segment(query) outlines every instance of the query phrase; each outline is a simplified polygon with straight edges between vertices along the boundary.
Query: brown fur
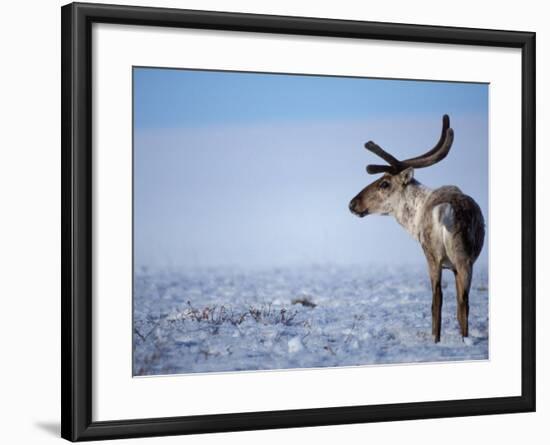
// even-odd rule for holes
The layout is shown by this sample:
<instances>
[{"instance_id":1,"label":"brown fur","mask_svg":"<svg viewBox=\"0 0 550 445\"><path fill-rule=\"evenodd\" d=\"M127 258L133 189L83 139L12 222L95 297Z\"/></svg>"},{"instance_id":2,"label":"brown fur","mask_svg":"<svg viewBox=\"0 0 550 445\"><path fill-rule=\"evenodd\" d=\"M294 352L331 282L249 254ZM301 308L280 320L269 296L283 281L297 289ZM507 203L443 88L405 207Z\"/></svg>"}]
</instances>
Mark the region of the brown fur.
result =
<instances>
[{"instance_id":1,"label":"brown fur","mask_svg":"<svg viewBox=\"0 0 550 445\"><path fill-rule=\"evenodd\" d=\"M470 197L462 193L458 187L452 186L444 186L433 191L426 203L423 218L424 235L429 249L429 238L433 223L431 211L436 206L442 204L450 204L453 210L455 217L455 224L452 231L452 236L457 238L456 241L463 251L464 256L469 258L472 263L477 259L483 246L485 231L484 219L480 209L476 202Z\"/></svg>"}]
</instances>

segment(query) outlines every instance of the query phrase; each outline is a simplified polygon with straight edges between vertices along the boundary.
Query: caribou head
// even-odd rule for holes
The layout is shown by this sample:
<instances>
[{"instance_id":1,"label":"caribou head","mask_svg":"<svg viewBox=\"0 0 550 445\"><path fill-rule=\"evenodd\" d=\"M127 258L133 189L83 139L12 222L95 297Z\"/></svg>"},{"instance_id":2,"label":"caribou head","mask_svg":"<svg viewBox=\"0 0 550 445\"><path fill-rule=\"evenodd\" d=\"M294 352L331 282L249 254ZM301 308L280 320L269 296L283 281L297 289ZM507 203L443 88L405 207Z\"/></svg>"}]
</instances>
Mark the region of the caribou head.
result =
<instances>
[{"instance_id":1,"label":"caribou head","mask_svg":"<svg viewBox=\"0 0 550 445\"><path fill-rule=\"evenodd\" d=\"M389 165L367 165L367 172L371 174L385 173L382 177L367 186L353 198L349 204L350 211L359 217L363 217L369 214L395 214L404 198L404 193L407 186L414 181L414 169L431 166L445 158L449 152L453 141L453 130L450 126L449 116L444 114L440 139L432 149L420 156L400 161L372 141L366 143L365 148L386 161Z\"/></svg>"}]
</instances>

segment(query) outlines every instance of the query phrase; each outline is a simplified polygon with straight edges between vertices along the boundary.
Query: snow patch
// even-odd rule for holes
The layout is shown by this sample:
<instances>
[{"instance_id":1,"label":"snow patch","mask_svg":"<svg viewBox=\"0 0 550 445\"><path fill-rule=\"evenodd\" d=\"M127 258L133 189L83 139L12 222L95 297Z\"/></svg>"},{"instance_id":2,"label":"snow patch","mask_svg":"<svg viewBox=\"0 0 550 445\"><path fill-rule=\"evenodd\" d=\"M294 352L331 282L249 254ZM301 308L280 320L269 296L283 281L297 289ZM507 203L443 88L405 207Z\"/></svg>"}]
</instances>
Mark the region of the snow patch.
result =
<instances>
[{"instance_id":1,"label":"snow patch","mask_svg":"<svg viewBox=\"0 0 550 445\"><path fill-rule=\"evenodd\" d=\"M303 350L304 348L303 344L299 336L295 336L297 337L294 337L288 341L288 350L290 354L294 354Z\"/></svg>"}]
</instances>

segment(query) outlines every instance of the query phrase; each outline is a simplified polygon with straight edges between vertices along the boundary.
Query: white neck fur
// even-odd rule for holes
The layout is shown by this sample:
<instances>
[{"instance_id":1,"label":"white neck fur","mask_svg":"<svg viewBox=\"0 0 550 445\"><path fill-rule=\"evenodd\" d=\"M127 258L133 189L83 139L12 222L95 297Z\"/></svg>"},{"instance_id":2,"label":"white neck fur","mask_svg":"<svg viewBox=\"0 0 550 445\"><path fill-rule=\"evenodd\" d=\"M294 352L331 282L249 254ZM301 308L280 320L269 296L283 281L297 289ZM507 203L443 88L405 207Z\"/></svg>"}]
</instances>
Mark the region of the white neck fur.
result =
<instances>
[{"instance_id":1,"label":"white neck fur","mask_svg":"<svg viewBox=\"0 0 550 445\"><path fill-rule=\"evenodd\" d=\"M400 225L404 227L415 239L419 240L421 222L425 204L432 190L413 179L403 190L401 194L396 197L397 201L394 206L395 210L391 213Z\"/></svg>"}]
</instances>

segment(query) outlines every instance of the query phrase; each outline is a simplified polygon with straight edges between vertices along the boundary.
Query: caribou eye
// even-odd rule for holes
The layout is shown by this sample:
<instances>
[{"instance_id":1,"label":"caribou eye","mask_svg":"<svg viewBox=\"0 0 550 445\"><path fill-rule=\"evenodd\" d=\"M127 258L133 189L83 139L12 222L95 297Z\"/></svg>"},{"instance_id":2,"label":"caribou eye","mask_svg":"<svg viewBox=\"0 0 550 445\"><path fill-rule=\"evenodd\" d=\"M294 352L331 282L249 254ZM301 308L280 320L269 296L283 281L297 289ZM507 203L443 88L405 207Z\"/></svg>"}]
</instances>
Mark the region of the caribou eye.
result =
<instances>
[{"instance_id":1,"label":"caribou eye","mask_svg":"<svg viewBox=\"0 0 550 445\"><path fill-rule=\"evenodd\" d=\"M379 186L380 189L385 189L389 188L390 184L388 181L382 181Z\"/></svg>"}]
</instances>

